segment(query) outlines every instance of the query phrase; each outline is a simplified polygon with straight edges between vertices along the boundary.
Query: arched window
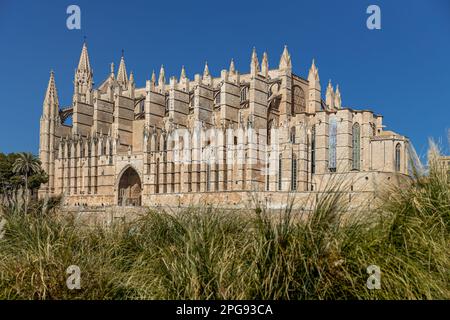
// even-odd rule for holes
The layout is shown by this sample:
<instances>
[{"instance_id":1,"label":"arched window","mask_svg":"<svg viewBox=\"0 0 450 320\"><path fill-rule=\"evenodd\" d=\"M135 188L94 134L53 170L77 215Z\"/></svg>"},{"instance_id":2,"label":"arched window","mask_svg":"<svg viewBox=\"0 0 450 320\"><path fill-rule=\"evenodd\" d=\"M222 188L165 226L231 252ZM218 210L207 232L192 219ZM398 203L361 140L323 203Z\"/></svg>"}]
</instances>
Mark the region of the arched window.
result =
<instances>
[{"instance_id":1,"label":"arched window","mask_svg":"<svg viewBox=\"0 0 450 320\"><path fill-rule=\"evenodd\" d=\"M207 164L206 173L206 191L210 191L211 187L211 168L209 163Z\"/></svg>"},{"instance_id":2,"label":"arched window","mask_svg":"<svg viewBox=\"0 0 450 320\"><path fill-rule=\"evenodd\" d=\"M306 109L305 94L303 89L299 86L295 86L293 87L292 98L292 113L293 115L304 112L306 111Z\"/></svg>"},{"instance_id":3,"label":"arched window","mask_svg":"<svg viewBox=\"0 0 450 320\"><path fill-rule=\"evenodd\" d=\"M328 165L330 172L336 172L336 154L337 134L337 123L335 118L334 117L330 119L329 128L329 161Z\"/></svg>"},{"instance_id":4,"label":"arched window","mask_svg":"<svg viewBox=\"0 0 450 320\"><path fill-rule=\"evenodd\" d=\"M355 170L360 170L360 125L357 123L355 123L352 128L352 169Z\"/></svg>"},{"instance_id":5,"label":"arched window","mask_svg":"<svg viewBox=\"0 0 450 320\"><path fill-rule=\"evenodd\" d=\"M219 91L215 93L215 104L216 106L220 106L221 100L221 94L220 89Z\"/></svg>"},{"instance_id":6,"label":"arched window","mask_svg":"<svg viewBox=\"0 0 450 320\"><path fill-rule=\"evenodd\" d=\"M159 181L160 163L159 158L157 158L155 168L155 193L159 193L160 192L159 185L160 185L159 183L160 179Z\"/></svg>"},{"instance_id":7,"label":"arched window","mask_svg":"<svg viewBox=\"0 0 450 320\"><path fill-rule=\"evenodd\" d=\"M248 88L247 86L243 86L241 89L240 95L240 99L241 103L246 101L248 98L247 99L248 93Z\"/></svg>"},{"instance_id":8,"label":"arched window","mask_svg":"<svg viewBox=\"0 0 450 320\"><path fill-rule=\"evenodd\" d=\"M313 174L315 173L316 159L315 149L316 147L316 129L315 125L313 125L311 133L311 173Z\"/></svg>"},{"instance_id":9,"label":"arched window","mask_svg":"<svg viewBox=\"0 0 450 320\"><path fill-rule=\"evenodd\" d=\"M292 127L290 130L290 141L291 143L295 143L296 134L295 129L295 127Z\"/></svg>"},{"instance_id":10,"label":"arched window","mask_svg":"<svg viewBox=\"0 0 450 320\"><path fill-rule=\"evenodd\" d=\"M268 121L267 128L267 145L271 145L271 131L273 124L273 119L271 119Z\"/></svg>"},{"instance_id":11,"label":"arched window","mask_svg":"<svg viewBox=\"0 0 450 320\"><path fill-rule=\"evenodd\" d=\"M292 191L297 190L297 158L295 154L292 155L291 170L291 189Z\"/></svg>"},{"instance_id":12,"label":"arched window","mask_svg":"<svg viewBox=\"0 0 450 320\"><path fill-rule=\"evenodd\" d=\"M400 171L401 167L401 145L402 144L398 143L395 148L395 169L396 171Z\"/></svg>"},{"instance_id":13,"label":"arched window","mask_svg":"<svg viewBox=\"0 0 450 320\"><path fill-rule=\"evenodd\" d=\"M170 167L171 173L170 171L171 177L171 192L175 192L175 166L173 160L170 165Z\"/></svg>"},{"instance_id":14,"label":"arched window","mask_svg":"<svg viewBox=\"0 0 450 320\"><path fill-rule=\"evenodd\" d=\"M280 152L279 156L278 167L278 190L282 191L282 155Z\"/></svg>"}]
</instances>

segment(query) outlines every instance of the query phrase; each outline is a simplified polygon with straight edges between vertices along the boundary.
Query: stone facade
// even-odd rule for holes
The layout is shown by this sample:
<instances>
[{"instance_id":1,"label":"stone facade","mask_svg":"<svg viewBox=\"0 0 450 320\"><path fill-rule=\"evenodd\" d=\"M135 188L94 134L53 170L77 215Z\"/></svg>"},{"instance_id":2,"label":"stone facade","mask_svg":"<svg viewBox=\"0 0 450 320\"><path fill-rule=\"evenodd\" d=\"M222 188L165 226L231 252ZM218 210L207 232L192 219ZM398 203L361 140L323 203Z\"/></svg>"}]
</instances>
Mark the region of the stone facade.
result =
<instances>
[{"instance_id":1,"label":"stone facade","mask_svg":"<svg viewBox=\"0 0 450 320\"><path fill-rule=\"evenodd\" d=\"M277 68L269 69L267 56L265 52L260 63L254 49L250 61L250 74L239 74L232 60L228 70L222 70L219 77L212 77L206 64L202 75L196 74L193 80L188 80L183 66L179 80L172 76L167 83L163 65L157 80L154 72L143 88L136 87L133 72L128 77L123 54L116 74L112 63L110 74L97 88L93 88L93 74L85 43L75 72L73 100L70 106L60 108L53 71L51 74L44 102L40 128L40 157L43 167L49 176L49 182L40 189L40 196L64 194L67 205L105 206L110 205L184 205L196 203L209 203L227 206L238 206L248 202L253 196L282 205L285 194L293 192L304 198L327 190L332 180L341 177L347 182L352 193L372 192L389 181L408 175L409 140L403 136L384 129L381 116L365 109L360 110L343 106L339 87L334 88L329 81L323 100L318 69L313 61L306 79L292 72L291 56L285 46ZM68 117L72 117L72 125L66 124Z\"/></svg>"}]
</instances>

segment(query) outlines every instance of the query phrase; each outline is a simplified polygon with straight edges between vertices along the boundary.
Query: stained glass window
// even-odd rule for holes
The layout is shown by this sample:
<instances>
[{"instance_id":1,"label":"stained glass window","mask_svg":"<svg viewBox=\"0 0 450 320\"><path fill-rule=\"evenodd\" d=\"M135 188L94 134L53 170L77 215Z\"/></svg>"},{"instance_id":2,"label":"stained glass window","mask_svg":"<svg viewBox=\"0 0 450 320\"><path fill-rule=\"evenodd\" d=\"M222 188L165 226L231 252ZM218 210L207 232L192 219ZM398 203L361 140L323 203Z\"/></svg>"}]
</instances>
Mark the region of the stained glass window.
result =
<instances>
[{"instance_id":1,"label":"stained glass window","mask_svg":"<svg viewBox=\"0 0 450 320\"><path fill-rule=\"evenodd\" d=\"M331 118L330 120L329 127L329 162L328 166L330 171L332 172L336 172L336 154L337 134L337 123L335 118Z\"/></svg>"}]
</instances>

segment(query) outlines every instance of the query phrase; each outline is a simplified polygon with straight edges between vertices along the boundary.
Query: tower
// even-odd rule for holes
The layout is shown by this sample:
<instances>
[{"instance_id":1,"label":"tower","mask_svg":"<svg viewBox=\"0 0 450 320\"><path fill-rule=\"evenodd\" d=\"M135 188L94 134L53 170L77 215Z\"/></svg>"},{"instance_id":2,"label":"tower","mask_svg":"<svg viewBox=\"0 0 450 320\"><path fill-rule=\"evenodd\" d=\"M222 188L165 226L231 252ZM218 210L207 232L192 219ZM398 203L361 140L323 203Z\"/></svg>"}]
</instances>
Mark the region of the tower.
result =
<instances>
[{"instance_id":1,"label":"tower","mask_svg":"<svg viewBox=\"0 0 450 320\"><path fill-rule=\"evenodd\" d=\"M331 80L329 80L329 81L326 92L326 104L329 109L332 110L334 109L335 97L335 95L333 87L331 83Z\"/></svg>"},{"instance_id":2,"label":"tower","mask_svg":"<svg viewBox=\"0 0 450 320\"><path fill-rule=\"evenodd\" d=\"M291 116L291 99L292 77L292 68L291 57L289 53L286 45L285 44L283 52L280 59L279 66L279 77L281 81L281 85L280 92L282 94L280 106L280 120L285 121L287 117Z\"/></svg>"},{"instance_id":3,"label":"tower","mask_svg":"<svg viewBox=\"0 0 450 320\"><path fill-rule=\"evenodd\" d=\"M308 81L309 101L307 107L307 113L314 113L321 109L321 91L320 80L318 70L313 59L311 67L309 71L308 77Z\"/></svg>"},{"instance_id":4,"label":"tower","mask_svg":"<svg viewBox=\"0 0 450 320\"><path fill-rule=\"evenodd\" d=\"M336 109L340 109L342 108L341 93L340 95L339 85L336 85L336 88L334 100L334 105Z\"/></svg>"},{"instance_id":5,"label":"tower","mask_svg":"<svg viewBox=\"0 0 450 320\"><path fill-rule=\"evenodd\" d=\"M74 102L76 101L80 101L84 103L90 103L93 84L93 70L91 69L88 52L87 45L84 41L77 69L75 70L74 85L74 94L73 98Z\"/></svg>"},{"instance_id":6,"label":"tower","mask_svg":"<svg viewBox=\"0 0 450 320\"><path fill-rule=\"evenodd\" d=\"M54 175L55 167L54 169L55 151L56 127L59 123L59 103L53 70L51 72L43 104L43 110L40 122L40 138L39 157L44 171L48 174L49 180L47 184L41 186L41 190L38 192L46 194L52 193L54 188Z\"/></svg>"},{"instance_id":7,"label":"tower","mask_svg":"<svg viewBox=\"0 0 450 320\"><path fill-rule=\"evenodd\" d=\"M121 60L119 66L117 77L117 81L118 83L122 88L122 90L126 90L127 88L128 82L128 78L125 63L123 52L122 53Z\"/></svg>"}]
</instances>

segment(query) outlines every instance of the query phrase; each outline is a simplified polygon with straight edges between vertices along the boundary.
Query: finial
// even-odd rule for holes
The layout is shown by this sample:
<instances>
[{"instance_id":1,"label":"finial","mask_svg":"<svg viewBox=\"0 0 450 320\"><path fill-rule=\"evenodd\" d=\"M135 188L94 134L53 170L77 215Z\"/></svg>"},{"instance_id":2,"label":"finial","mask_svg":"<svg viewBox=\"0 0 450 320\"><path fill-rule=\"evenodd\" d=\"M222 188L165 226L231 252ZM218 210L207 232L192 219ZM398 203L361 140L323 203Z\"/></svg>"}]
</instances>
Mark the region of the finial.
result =
<instances>
[{"instance_id":1,"label":"finial","mask_svg":"<svg viewBox=\"0 0 450 320\"><path fill-rule=\"evenodd\" d=\"M257 74L260 70L259 63L257 56L256 49L254 46L253 49L251 58L251 62L250 66L251 74L253 75Z\"/></svg>"},{"instance_id":2,"label":"finial","mask_svg":"<svg viewBox=\"0 0 450 320\"><path fill-rule=\"evenodd\" d=\"M209 70L208 63L209 62L205 61L205 65L204 72L203 76L206 77L210 75Z\"/></svg>"},{"instance_id":3,"label":"finial","mask_svg":"<svg viewBox=\"0 0 450 320\"><path fill-rule=\"evenodd\" d=\"M287 48L287 44L286 46L285 44L283 52L281 56L279 65L279 69L288 69L292 68L291 58Z\"/></svg>"},{"instance_id":4,"label":"finial","mask_svg":"<svg viewBox=\"0 0 450 320\"><path fill-rule=\"evenodd\" d=\"M162 63L160 70L158 81L158 85L161 86L165 84L165 72L163 64Z\"/></svg>"},{"instance_id":5,"label":"finial","mask_svg":"<svg viewBox=\"0 0 450 320\"><path fill-rule=\"evenodd\" d=\"M114 74L114 65L113 61L110 65L110 70L111 74Z\"/></svg>"},{"instance_id":6,"label":"finial","mask_svg":"<svg viewBox=\"0 0 450 320\"><path fill-rule=\"evenodd\" d=\"M234 59L232 58L230 63L229 72L232 74L236 73L235 72L235 68Z\"/></svg>"},{"instance_id":7,"label":"finial","mask_svg":"<svg viewBox=\"0 0 450 320\"><path fill-rule=\"evenodd\" d=\"M269 68L268 63L268 57L266 52L264 52L263 55L262 65L261 70L264 76L267 77L268 77Z\"/></svg>"},{"instance_id":8,"label":"finial","mask_svg":"<svg viewBox=\"0 0 450 320\"><path fill-rule=\"evenodd\" d=\"M121 56L123 59L124 55L124 49L122 49L121 52Z\"/></svg>"}]
</instances>

